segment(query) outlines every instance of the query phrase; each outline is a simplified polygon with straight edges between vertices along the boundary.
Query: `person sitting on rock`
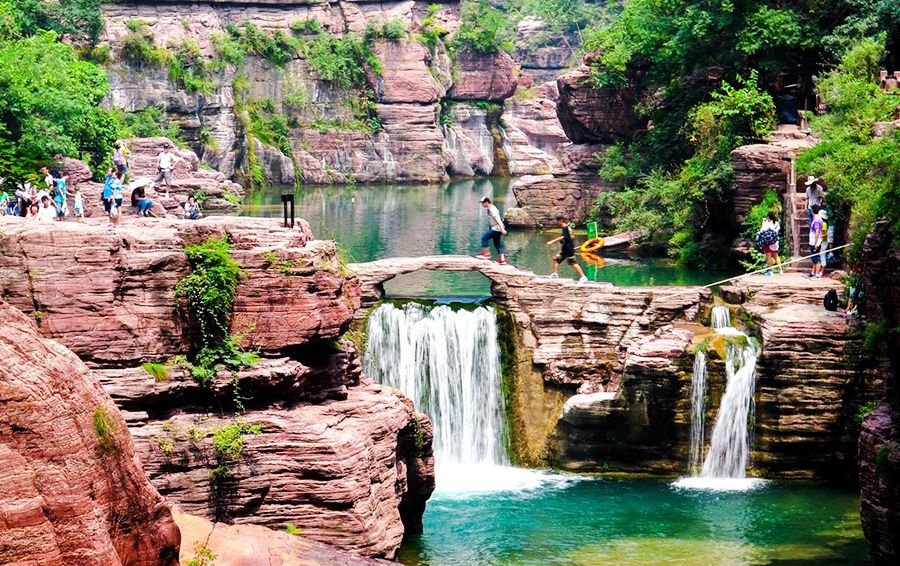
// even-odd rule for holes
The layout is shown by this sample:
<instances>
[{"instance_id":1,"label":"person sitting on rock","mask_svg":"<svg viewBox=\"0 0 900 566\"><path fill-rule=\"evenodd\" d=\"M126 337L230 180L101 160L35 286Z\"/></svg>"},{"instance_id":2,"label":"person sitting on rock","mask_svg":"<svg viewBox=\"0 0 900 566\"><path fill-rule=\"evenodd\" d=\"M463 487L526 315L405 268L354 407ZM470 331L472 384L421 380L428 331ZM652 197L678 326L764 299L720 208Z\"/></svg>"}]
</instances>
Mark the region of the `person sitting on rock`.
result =
<instances>
[{"instance_id":1,"label":"person sitting on rock","mask_svg":"<svg viewBox=\"0 0 900 566\"><path fill-rule=\"evenodd\" d=\"M202 215L199 204L194 196L189 196L188 201L184 204L183 209L182 218L194 220L199 219Z\"/></svg>"},{"instance_id":2,"label":"person sitting on rock","mask_svg":"<svg viewBox=\"0 0 900 566\"><path fill-rule=\"evenodd\" d=\"M145 190L143 186L133 189L131 196L131 202L133 207L137 209L138 214L145 217L151 216L151 209L153 205L153 201L146 197Z\"/></svg>"},{"instance_id":3,"label":"person sitting on rock","mask_svg":"<svg viewBox=\"0 0 900 566\"><path fill-rule=\"evenodd\" d=\"M56 208L52 204L49 196L43 196L40 202L40 204L36 211L32 208L32 212L35 216L35 218L38 222L47 223L52 222L56 216Z\"/></svg>"},{"instance_id":4,"label":"person sitting on rock","mask_svg":"<svg viewBox=\"0 0 900 566\"><path fill-rule=\"evenodd\" d=\"M559 266L563 261L567 261L578 274L580 277L578 282L583 283L589 281L581 267L575 259L575 244L572 236L571 229L568 225L563 215L557 215L556 220L562 231L562 235L547 242L547 246L562 242L561 251L553 258L554 266L550 278L558 278L558 272Z\"/></svg>"}]
</instances>

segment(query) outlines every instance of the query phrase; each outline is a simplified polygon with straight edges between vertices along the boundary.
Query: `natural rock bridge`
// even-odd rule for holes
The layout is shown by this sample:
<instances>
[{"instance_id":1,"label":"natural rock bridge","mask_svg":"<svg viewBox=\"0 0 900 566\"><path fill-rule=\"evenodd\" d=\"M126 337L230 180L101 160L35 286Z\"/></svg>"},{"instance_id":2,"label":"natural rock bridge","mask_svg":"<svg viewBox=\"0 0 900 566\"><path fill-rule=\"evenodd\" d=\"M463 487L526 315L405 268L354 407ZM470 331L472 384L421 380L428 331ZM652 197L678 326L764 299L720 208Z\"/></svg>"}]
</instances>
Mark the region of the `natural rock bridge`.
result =
<instances>
[{"instance_id":1,"label":"natural rock bridge","mask_svg":"<svg viewBox=\"0 0 900 566\"><path fill-rule=\"evenodd\" d=\"M492 297L499 299L508 299L510 288L530 287L542 282L555 283L555 287L573 285L578 283L569 279L552 280L545 276L539 276L529 271L521 270L511 265L502 265L470 256L456 255L440 255L434 256L388 258L366 263L350 264L349 268L358 274L363 306L370 306L384 297L384 283L400 275L423 271L477 271L492 282ZM611 287L611 284L603 282L587 284L595 289L599 287Z\"/></svg>"}]
</instances>

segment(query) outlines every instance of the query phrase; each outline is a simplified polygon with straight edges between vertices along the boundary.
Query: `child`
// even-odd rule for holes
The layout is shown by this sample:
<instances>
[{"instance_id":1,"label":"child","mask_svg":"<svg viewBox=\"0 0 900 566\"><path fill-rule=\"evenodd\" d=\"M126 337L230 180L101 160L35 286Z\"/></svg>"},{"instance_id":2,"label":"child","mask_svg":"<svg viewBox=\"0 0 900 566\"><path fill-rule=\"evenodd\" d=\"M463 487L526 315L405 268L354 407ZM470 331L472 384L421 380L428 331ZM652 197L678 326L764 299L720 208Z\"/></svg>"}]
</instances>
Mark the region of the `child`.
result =
<instances>
[{"instance_id":1,"label":"child","mask_svg":"<svg viewBox=\"0 0 900 566\"><path fill-rule=\"evenodd\" d=\"M570 228L566 222L564 216L558 215L555 219L562 230L562 235L547 242L548 247L549 246L562 241L561 252L554 257L554 266L553 271L550 276L552 278L558 278L558 271L560 263L565 260L573 267L580 277L579 282L583 283L588 281L580 265L576 262L575 255L575 247Z\"/></svg>"},{"instance_id":2,"label":"child","mask_svg":"<svg viewBox=\"0 0 900 566\"><path fill-rule=\"evenodd\" d=\"M124 174L119 173L114 178L112 185L112 196L113 204L111 208L115 210L115 215L110 214L116 227L122 223L122 210L121 210L123 199L124 190L123 187Z\"/></svg>"},{"instance_id":3,"label":"child","mask_svg":"<svg viewBox=\"0 0 900 566\"><path fill-rule=\"evenodd\" d=\"M84 222L84 209L83 198L78 187L76 187L74 191L73 200L73 207L74 215L78 222Z\"/></svg>"},{"instance_id":4,"label":"child","mask_svg":"<svg viewBox=\"0 0 900 566\"><path fill-rule=\"evenodd\" d=\"M40 203L40 206L36 212L36 221L44 223L52 222L57 213L51 202L49 196L43 196ZM33 206L33 214L35 213Z\"/></svg>"}]
</instances>

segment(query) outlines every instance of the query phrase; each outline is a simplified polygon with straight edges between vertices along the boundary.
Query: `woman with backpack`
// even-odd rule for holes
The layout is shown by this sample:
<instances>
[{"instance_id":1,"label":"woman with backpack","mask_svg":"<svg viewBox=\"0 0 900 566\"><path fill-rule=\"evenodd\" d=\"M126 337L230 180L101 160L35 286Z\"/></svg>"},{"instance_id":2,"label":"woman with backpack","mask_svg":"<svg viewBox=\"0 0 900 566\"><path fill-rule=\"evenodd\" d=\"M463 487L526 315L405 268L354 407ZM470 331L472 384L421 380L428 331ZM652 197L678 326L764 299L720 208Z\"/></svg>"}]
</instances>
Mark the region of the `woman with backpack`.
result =
<instances>
[{"instance_id":1,"label":"woman with backpack","mask_svg":"<svg viewBox=\"0 0 900 566\"><path fill-rule=\"evenodd\" d=\"M784 274L783 269L781 265L779 253L779 244L780 224L774 211L770 211L765 219L763 219L760 229L757 235L757 243L762 249L766 258L766 267L768 268L764 275L769 276L773 275L772 267L774 263L777 266L779 274Z\"/></svg>"}]
</instances>

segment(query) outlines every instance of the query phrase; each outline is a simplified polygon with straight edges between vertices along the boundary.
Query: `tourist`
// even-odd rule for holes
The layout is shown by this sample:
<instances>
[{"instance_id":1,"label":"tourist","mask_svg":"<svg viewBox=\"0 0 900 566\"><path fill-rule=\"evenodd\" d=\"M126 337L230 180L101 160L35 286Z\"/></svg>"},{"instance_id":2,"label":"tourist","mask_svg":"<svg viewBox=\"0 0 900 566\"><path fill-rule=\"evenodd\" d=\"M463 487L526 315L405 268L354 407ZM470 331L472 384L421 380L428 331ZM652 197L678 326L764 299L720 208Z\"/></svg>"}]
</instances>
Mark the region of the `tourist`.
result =
<instances>
[{"instance_id":1,"label":"tourist","mask_svg":"<svg viewBox=\"0 0 900 566\"><path fill-rule=\"evenodd\" d=\"M556 221L562 231L561 236L548 241L546 245L550 246L562 241L561 251L554 257L554 266L550 278L558 278L558 272L559 266L563 261L567 261L580 276L579 282L582 283L588 281L581 266L578 264L575 258L575 244L572 236L571 229L568 225L563 215L556 215Z\"/></svg>"},{"instance_id":2,"label":"tourist","mask_svg":"<svg viewBox=\"0 0 900 566\"><path fill-rule=\"evenodd\" d=\"M199 204L194 196L189 196L188 201L184 204L183 209L182 218L187 219L196 220L203 216L202 215Z\"/></svg>"},{"instance_id":3,"label":"tourist","mask_svg":"<svg viewBox=\"0 0 900 566\"><path fill-rule=\"evenodd\" d=\"M111 208L113 204L113 185L116 181L114 168L110 168L107 172L107 175L104 182L104 187L100 197L104 207L105 212L112 218L111 213Z\"/></svg>"},{"instance_id":4,"label":"tourist","mask_svg":"<svg viewBox=\"0 0 900 566\"><path fill-rule=\"evenodd\" d=\"M482 252L475 257L490 260L492 257L490 251L490 243L492 242L499 255L497 263L503 265L507 263L502 242L502 236L507 234L503 221L498 208L494 205L488 196L484 196L481 200L482 208L486 213L488 220L488 227L481 240Z\"/></svg>"},{"instance_id":5,"label":"tourist","mask_svg":"<svg viewBox=\"0 0 900 566\"><path fill-rule=\"evenodd\" d=\"M78 222L84 222L84 208L83 197L78 187L74 188L73 203L73 212L74 216Z\"/></svg>"},{"instance_id":6,"label":"tourist","mask_svg":"<svg viewBox=\"0 0 900 566\"><path fill-rule=\"evenodd\" d=\"M814 176L808 176L806 183L807 213L810 224L813 222L813 208L817 206L821 206L820 202L824 195L824 191L821 185L818 183L819 179Z\"/></svg>"},{"instance_id":7,"label":"tourist","mask_svg":"<svg viewBox=\"0 0 900 566\"><path fill-rule=\"evenodd\" d=\"M57 179L53 194L53 199L56 210L56 219L59 221L63 221L68 213L68 176L62 176Z\"/></svg>"},{"instance_id":8,"label":"tourist","mask_svg":"<svg viewBox=\"0 0 900 566\"><path fill-rule=\"evenodd\" d=\"M806 276L809 278L821 278L821 257L819 250L823 240L823 220L819 213L820 211L818 204L813 207L813 217L809 231L809 252L813 265L811 273Z\"/></svg>"},{"instance_id":9,"label":"tourist","mask_svg":"<svg viewBox=\"0 0 900 566\"><path fill-rule=\"evenodd\" d=\"M829 246L828 239L828 233L830 229L833 233L833 230L830 225L829 219L830 217L826 209L822 208L818 214L822 224L819 249L819 277L823 276L825 272L825 268L827 264L827 259Z\"/></svg>"},{"instance_id":10,"label":"tourist","mask_svg":"<svg viewBox=\"0 0 900 566\"><path fill-rule=\"evenodd\" d=\"M848 288L848 302L846 310L846 316L857 316L859 302L863 295L861 287L862 281L857 267L851 267L850 273L844 282Z\"/></svg>"},{"instance_id":11,"label":"tourist","mask_svg":"<svg viewBox=\"0 0 900 566\"><path fill-rule=\"evenodd\" d=\"M20 185L20 189L15 193L18 203L19 212L21 217L26 217L32 209L39 202L36 197L37 192L35 187L29 182L25 182L23 186Z\"/></svg>"},{"instance_id":12,"label":"tourist","mask_svg":"<svg viewBox=\"0 0 900 566\"><path fill-rule=\"evenodd\" d=\"M32 213L38 222L47 223L52 222L56 216L56 209L51 203L50 196L43 196L37 209L37 210L32 209Z\"/></svg>"},{"instance_id":13,"label":"tourist","mask_svg":"<svg viewBox=\"0 0 900 566\"><path fill-rule=\"evenodd\" d=\"M781 265L779 251L779 244L780 224L774 211L770 211L767 216L762 222L757 238L761 239L763 252L765 254L767 270L764 275L771 277L773 273L772 269L773 263L778 269L778 274L784 274L783 269Z\"/></svg>"},{"instance_id":14,"label":"tourist","mask_svg":"<svg viewBox=\"0 0 900 566\"><path fill-rule=\"evenodd\" d=\"M181 160L178 156L171 152L172 146L167 142L163 147L162 151L158 156L158 174L154 182L159 183L165 180L166 188L166 198L169 198L169 192L171 184L174 166Z\"/></svg>"},{"instance_id":15,"label":"tourist","mask_svg":"<svg viewBox=\"0 0 900 566\"><path fill-rule=\"evenodd\" d=\"M0 189L0 216L4 216L7 214L9 205L11 199L8 193L4 190ZM2 178L0 178L0 184L2 184Z\"/></svg>"},{"instance_id":16,"label":"tourist","mask_svg":"<svg viewBox=\"0 0 900 566\"><path fill-rule=\"evenodd\" d=\"M153 205L153 201L145 196L145 189L142 185L133 189L131 196L131 203L134 208L136 208L139 215L144 217L151 216L150 210Z\"/></svg>"},{"instance_id":17,"label":"tourist","mask_svg":"<svg viewBox=\"0 0 900 566\"><path fill-rule=\"evenodd\" d=\"M114 209L116 213L113 217L113 223L117 226L122 223L122 210L121 210L124 194L123 181L125 175L120 173L114 176L114 180L112 186L112 198L114 202L112 209Z\"/></svg>"},{"instance_id":18,"label":"tourist","mask_svg":"<svg viewBox=\"0 0 900 566\"><path fill-rule=\"evenodd\" d=\"M129 151L124 141L120 140L116 140L114 144L113 161L117 172L123 176L127 174L128 168L127 156Z\"/></svg>"}]
</instances>

